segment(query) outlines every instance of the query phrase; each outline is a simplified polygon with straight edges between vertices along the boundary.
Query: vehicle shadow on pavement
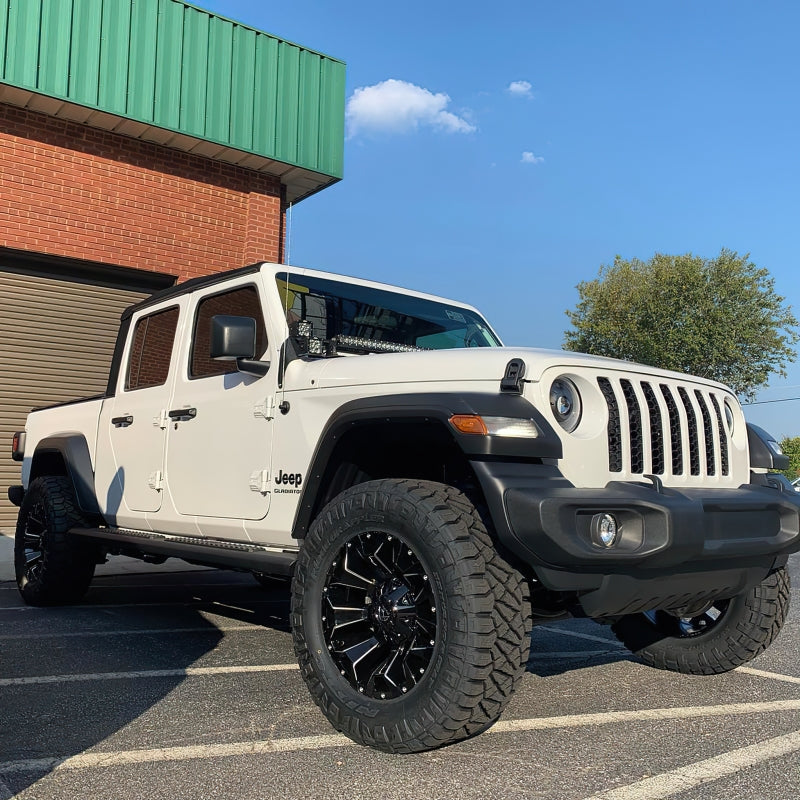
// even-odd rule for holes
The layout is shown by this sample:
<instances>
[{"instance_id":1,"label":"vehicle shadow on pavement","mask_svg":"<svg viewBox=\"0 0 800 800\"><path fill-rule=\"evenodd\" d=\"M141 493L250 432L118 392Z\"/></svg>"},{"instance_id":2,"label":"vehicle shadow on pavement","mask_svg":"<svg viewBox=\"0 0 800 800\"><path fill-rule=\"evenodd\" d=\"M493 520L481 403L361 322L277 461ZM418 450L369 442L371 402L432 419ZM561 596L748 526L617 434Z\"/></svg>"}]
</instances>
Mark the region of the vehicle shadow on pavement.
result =
<instances>
[{"instance_id":1,"label":"vehicle shadow on pavement","mask_svg":"<svg viewBox=\"0 0 800 800\"><path fill-rule=\"evenodd\" d=\"M188 679L184 671L198 664L216 666L221 662L216 651L232 623L251 623L257 636L262 630L288 631L288 588L279 584L275 589L263 590L250 576L216 571L157 573L96 578L81 605L37 609L23 605L12 582L0 583L0 797L12 796L37 782L67 759L85 752L158 747L162 740L158 725L181 711L184 696L195 697L196 688L182 689L177 698L169 698Z\"/></svg>"}]
</instances>

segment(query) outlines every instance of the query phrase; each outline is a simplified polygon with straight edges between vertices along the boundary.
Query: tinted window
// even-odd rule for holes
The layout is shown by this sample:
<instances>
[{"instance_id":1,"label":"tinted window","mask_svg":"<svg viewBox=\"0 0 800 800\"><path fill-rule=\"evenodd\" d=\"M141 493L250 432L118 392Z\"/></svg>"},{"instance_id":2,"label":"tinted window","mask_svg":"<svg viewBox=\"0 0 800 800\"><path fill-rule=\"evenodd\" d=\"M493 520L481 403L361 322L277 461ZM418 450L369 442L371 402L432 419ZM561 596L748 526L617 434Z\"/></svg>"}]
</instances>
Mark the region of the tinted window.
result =
<instances>
[{"instance_id":1,"label":"tinted window","mask_svg":"<svg viewBox=\"0 0 800 800\"><path fill-rule=\"evenodd\" d=\"M265 353L267 346L266 330L258 292L255 287L249 286L221 294L210 296L200 301L197 310L193 338L190 368L190 378L198 378L238 371L234 360L214 360L210 358L211 319L216 315L232 315L252 318L256 320L256 358Z\"/></svg>"},{"instance_id":2,"label":"tinted window","mask_svg":"<svg viewBox=\"0 0 800 800\"><path fill-rule=\"evenodd\" d=\"M126 391L162 385L166 382L169 372L170 361L180 309L174 307L141 318L137 321L133 335L125 384Z\"/></svg>"}]
</instances>

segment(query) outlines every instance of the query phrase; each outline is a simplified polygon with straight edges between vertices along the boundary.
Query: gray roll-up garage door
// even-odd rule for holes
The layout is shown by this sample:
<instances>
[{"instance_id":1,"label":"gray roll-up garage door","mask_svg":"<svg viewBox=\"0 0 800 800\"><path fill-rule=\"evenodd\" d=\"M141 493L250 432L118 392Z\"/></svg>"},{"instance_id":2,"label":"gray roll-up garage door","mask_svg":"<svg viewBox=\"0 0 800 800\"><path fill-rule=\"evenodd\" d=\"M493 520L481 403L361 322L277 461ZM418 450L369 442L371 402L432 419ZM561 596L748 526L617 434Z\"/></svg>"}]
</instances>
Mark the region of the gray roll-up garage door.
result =
<instances>
[{"instance_id":1,"label":"gray roll-up garage door","mask_svg":"<svg viewBox=\"0 0 800 800\"><path fill-rule=\"evenodd\" d=\"M24 429L26 415L32 408L101 393L105 390L120 314L128 306L151 294L158 286L132 288L91 279L10 270L0 261L0 531L13 532L18 511L7 499L7 486L20 482L20 464L10 459L10 445L13 432ZM163 276L154 276L154 280L166 285Z\"/></svg>"}]
</instances>

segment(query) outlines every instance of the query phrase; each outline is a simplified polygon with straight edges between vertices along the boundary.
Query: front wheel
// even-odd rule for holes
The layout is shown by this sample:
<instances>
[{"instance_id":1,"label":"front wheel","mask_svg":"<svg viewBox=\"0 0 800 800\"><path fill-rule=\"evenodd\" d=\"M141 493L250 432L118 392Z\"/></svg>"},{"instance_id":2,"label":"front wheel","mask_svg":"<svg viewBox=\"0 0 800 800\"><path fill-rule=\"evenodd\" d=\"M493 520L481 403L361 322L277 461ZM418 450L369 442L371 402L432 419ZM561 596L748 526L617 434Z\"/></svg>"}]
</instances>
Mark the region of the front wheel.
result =
<instances>
[{"instance_id":1,"label":"front wheel","mask_svg":"<svg viewBox=\"0 0 800 800\"><path fill-rule=\"evenodd\" d=\"M788 611L790 595L789 575L785 567L773 572L760 583L743 594L728 599L716 601L701 613L683 617L664 611L655 611L623 617L611 627L617 638L646 664L657 668L689 674L715 674L729 671L753 659L768 647L780 631Z\"/></svg>"},{"instance_id":2,"label":"front wheel","mask_svg":"<svg viewBox=\"0 0 800 800\"><path fill-rule=\"evenodd\" d=\"M440 484L406 480L381 480L361 484L342 493L324 508L311 527L300 554L293 581L291 617L295 648L302 674L316 703L334 726L354 740L388 752L406 753L428 750L469 737L485 729L499 717L526 665L523 577L499 555L475 507L457 490Z\"/></svg>"}]
</instances>

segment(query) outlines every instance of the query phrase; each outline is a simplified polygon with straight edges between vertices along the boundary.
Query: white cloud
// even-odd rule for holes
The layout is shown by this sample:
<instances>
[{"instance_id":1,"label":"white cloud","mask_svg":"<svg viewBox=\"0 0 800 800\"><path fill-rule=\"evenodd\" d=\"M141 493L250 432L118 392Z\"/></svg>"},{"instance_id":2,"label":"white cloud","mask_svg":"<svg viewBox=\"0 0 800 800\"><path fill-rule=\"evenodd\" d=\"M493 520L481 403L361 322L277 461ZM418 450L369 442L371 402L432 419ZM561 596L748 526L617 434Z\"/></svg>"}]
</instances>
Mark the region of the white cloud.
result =
<instances>
[{"instance_id":1,"label":"white cloud","mask_svg":"<svg viewBox=\"0 0 800 800\"><path fill-rule=\"evenodd\" d=\"M347 101L346 114L348 137L363 131L390 132L401 133L415 130L422 126L426 126L449 133L472 133L477 128L462 117L446 110L451 98L443 93L433 93L426 89L402 80L389 79L371 86L357 88Z\"/></svg>"},{"instance_id":2,"label":"white cloud","mask_svg":"<svg viewBox=\"0 0 800 800\"><path fill-rule=\"evenodd\" d=\"M532 85L527 81L521 80L511 82L507 88L508 92L513 95L532 97Z\"/></svg>"},{"instance_id":3,"label":"white cloud","mask_svg":"<svg viewBox=\"0 0 800 800\"><path fill-rule=\"evenodd\" d=\"M524 151L522 154L521 163L532 164L540 164L544 162L544 158L539 156L534 155L534 153L529 151Z\"/></svg>"}]
</instances>

